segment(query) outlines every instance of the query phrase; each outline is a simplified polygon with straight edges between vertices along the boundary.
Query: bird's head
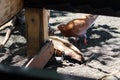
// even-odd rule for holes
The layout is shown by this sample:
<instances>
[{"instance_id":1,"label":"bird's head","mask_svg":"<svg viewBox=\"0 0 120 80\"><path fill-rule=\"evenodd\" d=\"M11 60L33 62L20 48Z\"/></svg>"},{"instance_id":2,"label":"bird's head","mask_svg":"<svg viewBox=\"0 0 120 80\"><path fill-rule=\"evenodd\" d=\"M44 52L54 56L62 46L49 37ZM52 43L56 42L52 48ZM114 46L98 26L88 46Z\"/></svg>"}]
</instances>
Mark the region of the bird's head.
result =
<instances>
[{"instance_id":1,"label":"bird's head","mask_svg":"<svg viewBox=\"0 0 120 80\"><path fill-rule=\"evenodd\" d=\"M65 26L65 24L61 24L60 25L59 24L57 28L59 29L57 30L63 31Z\"/></svg>"}]
</instances>

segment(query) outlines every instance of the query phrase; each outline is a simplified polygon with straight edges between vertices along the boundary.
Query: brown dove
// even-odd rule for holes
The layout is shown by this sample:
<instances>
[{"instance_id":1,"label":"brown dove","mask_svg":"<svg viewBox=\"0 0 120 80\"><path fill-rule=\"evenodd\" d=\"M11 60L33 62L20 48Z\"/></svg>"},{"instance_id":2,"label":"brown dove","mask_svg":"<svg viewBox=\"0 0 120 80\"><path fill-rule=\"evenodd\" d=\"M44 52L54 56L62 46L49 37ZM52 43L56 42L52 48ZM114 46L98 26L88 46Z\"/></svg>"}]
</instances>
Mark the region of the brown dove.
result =
<instances>
[{"instance_id":1,"label":"brown dove","mask_svg":"<svg viewBox=\"0 0 120 80\"><path fill-rule=\"evenodd\" d=\"M59 29L61 33L66 37L76 37L76 40L74 41L77 41L77 37L78 38L82 36L84 36L84 44L88 45L87 44L87 34L86 36L87 31L97 18L98 16L99 15L88 14L85 16L80 18L74 19L70 21L66 24L61 24L57 27L58 29L58 31Z\"/></svg>"}]
</instances>

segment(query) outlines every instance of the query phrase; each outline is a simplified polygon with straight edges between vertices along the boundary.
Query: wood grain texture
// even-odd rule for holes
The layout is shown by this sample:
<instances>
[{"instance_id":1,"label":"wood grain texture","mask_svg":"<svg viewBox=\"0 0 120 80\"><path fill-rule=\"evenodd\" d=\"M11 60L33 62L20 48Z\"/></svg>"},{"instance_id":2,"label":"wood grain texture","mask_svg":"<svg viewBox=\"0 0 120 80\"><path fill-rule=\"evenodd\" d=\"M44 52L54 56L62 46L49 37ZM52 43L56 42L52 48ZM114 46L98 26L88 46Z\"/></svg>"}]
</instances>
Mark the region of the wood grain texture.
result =
<instances>
[{"instance_id":1,"label":"wood grain texture","mask_svg":"<svg viewBox=\"0 0 120 80\"><path fill-rule=\"evenodd\" d=\"M4 24L8 21L15 15L23 8L23 1L21 0L0 0L0 26Z\"/></svg>"},{"instance_id":2,"label":"wood grain texture","mask_svg":"<svg viewBox=\"0 0 120 80\"><path fill-rule=\"evenodd\" d=\"M32 57L33 56L38 52L43 45L43 44L47 39L48 41L48 18L47 14L48 16L46 9L29 8L26 8L26 14L25 12L26 19L27 33L27 53L28 57Z\"/></svg>"},{"instance_id":3,"label":"wood grain texture","mask_svg":"<svg viewBox=\"0 0 120 80\"><path fill-rule=\"evenodd\" d=\"M50 41L44 45L39 52L39 53L34 56L28 63L25 67L28 68L29 67L33 68L37 68L41 69L44 68L44 67L52 56L54 52L54 46L52 42L53 41Z\"/></svg>"}]
</instances>

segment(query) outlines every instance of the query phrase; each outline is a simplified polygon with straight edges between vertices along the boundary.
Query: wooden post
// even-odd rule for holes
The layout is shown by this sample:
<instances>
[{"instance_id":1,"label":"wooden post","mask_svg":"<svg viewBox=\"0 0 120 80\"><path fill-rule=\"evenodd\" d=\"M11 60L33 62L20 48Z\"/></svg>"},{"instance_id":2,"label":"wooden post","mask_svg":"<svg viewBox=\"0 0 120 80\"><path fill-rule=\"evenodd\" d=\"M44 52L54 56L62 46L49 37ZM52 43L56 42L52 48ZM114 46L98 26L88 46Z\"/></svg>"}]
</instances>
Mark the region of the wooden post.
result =
<instances>
[{"instance_id":1,"label":"wooden post","mask_svg":"<svg viewBox=\"0 0 120 80\"><path fill-rule=\"evenodd\" d=\"M37 52L38 54L38 52L43 45L43 44L47 39L48 41L48 17L47 10L45 9L29 8L26 8L26 14L25 12L26 19L26 23L27 29L26 27L27 31L27 53L28 57L33 57Z\"/></svg>"}]
</instances>

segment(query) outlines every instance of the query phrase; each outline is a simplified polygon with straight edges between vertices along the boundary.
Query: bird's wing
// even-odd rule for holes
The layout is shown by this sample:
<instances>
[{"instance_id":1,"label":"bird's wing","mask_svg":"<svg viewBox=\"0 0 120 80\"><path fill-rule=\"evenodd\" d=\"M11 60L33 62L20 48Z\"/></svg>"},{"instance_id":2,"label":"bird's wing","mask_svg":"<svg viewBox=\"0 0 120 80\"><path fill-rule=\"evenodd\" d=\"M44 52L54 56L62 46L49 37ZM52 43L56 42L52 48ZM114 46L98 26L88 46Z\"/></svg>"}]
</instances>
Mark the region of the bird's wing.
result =
<instances>
[{"instance_id":1,"label":"bird's wing","mask_svg":"<svg viewBox=\"0 0 120 80\"><path fill-rule=\"evenodd\" d=\"M74 34L75 33L77 35L79 35L84 32L85 32L86 28L86 26L85 21L80 21L79 23L75 23L75 25L72 30Z\"/></svg>"}]
</instances>

